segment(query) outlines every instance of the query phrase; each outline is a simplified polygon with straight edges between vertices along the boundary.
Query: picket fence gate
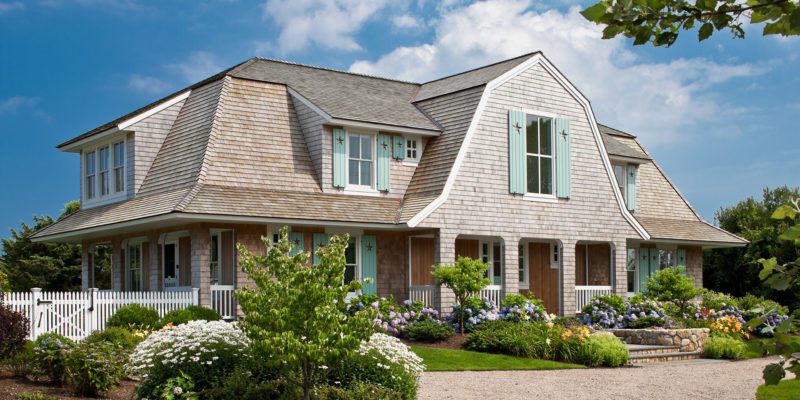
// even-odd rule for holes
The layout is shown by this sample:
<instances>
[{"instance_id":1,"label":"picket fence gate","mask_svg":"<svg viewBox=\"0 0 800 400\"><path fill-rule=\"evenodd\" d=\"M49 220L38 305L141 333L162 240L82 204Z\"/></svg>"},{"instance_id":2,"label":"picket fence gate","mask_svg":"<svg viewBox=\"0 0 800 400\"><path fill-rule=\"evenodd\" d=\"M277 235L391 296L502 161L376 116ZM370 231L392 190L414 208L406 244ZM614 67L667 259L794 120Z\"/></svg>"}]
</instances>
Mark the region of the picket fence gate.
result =
<instances>
[{"instance_id":1,"label":"picket fence gate","mask_svg":"<svg viewBox=\"0 0 800 400\"><path fill-rule=\"evenodd\" d=\"M199 305L199 288L185 291L139 292L102 291L95 289L79 292L44 292L39 288L34 288L29 292L4 293L4 303L13 310L22 313L30 322L30 339L35 340L39 335L47 333L56 333L73 340L80 340L91 334L92 331L104 329L107 320L123 305L136 304L156 309L162 318L169 311L185 308L192 305Z\"/></svg>"}]
</instances>

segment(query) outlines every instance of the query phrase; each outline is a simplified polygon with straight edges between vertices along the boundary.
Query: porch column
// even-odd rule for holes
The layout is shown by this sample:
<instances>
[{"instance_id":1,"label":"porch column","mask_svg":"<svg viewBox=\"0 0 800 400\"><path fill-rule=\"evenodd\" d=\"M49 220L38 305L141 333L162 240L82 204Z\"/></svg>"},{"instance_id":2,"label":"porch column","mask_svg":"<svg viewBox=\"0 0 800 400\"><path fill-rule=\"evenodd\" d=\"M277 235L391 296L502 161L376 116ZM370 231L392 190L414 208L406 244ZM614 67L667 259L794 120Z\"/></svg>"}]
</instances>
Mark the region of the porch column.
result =
<instances>
[{"instance_id":1,"label":"porch column","mask_svg":"<svg viewBox=\"0 0 800 400\"><path fill-rule=\"evenodd\" d=\"M504 245L503 254L504 254L503 265L503 273L501 281L502 287L502 297L504 298L510 294L519 294L519 246L520 238L513 236L503 236Z\"/></svg>"},{"instance_id":2,"label":"porch column","mask_svg":"<svg viewBox=\"0 0 800 400\"><path fill-rule=\"evenodd\" d=\"M93 246L89 242L84 240L81 245L81 264L82 290L85 291L90 288L91 280L92 257L93 255Z\"/></svg>"},{"instance_id":3,"label":"porch column","mask_svg":"<svg viewBox=\"0 0 800 400\"><path fill-rule=\"evenodd\" d=\"M111 264L111 278L112 290L117 291L125 291L124 282L124 252L122 248L122 242L120 239L116 239L111 242L112 249Z\"/></svg>"},{"instance_id":4,"label":"porch column","mask_svg":"<svg viewBox=\"0 0 800 400\"><path fill-rule=\"evenodd\" d=\"M576 247L576 241L572 240L562 240L562 251L561 258L562 262L561 269L562 306L559 311L560 316L574 316L576 312L576 294L575 290L576 272L576 261L575 257Z\"/></svg>"},{"instance_id":5,"label":"porch column","mask_svg":"<svg viewBox=\"0 0 800 400\"><path fill-rule=\"evenodd\" d=\"M434 237L434 260L435 264L455 264L455 240L457 236L456 232L440 230ZM441 287L436 287L434 294L434 303L435 307L442 316L450 314L455 301L455 297L453 293L449 288Z\"/></svg>"},{"instance_id":6,"label":"porch column","mask_svg":"<svg viewBox=\"0 0 800 400\"><path fill-rule=\"evenodd\" d=\"M149 253L148 251L149 258L147 261L147 266L150 270L149 279L149 291L163 291L162 283L163 273L161 268L162 256L162 247L159 241L159 236L149 236L148 239Z\"/></svg>"},{"instance_id":7,"label":"porch column","mask_svg":"<svg viewBox=\"0 0 800 400\"><path fill-rule=\"evenodd\" d=\"M200 289L199 294L199 302L201 306L211 308L210 283L210 230L205 227L190 229L191 255L191 277L192 287Z\"/></svg>"},{"instance_id":8,"label":"porch column","mask_svg":"<svg viewBox=\"0 0 800 400\"><path fill-rule=\"evenodd\" d=\"M622 297L627 297L627 245L624 239L613 242L615 254L614 260L615 264L612 268L614 274L611 278L612 292Z\"/></svg>"}]
</instances>

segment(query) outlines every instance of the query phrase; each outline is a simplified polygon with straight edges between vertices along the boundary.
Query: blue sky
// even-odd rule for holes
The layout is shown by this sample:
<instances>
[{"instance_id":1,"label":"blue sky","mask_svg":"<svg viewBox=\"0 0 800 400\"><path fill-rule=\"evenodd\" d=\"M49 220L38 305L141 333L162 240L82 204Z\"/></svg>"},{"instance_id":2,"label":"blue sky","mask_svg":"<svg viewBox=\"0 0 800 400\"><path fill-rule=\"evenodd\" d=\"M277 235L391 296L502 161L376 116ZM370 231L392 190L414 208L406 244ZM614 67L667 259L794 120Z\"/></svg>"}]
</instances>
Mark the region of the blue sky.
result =
<instances>
[{"instance_id":1,"label":"blue sky","mask_svg":"<svg viewBox=\"0 0 800 400\"><path fill-rule=\"evenodd\" d=\"M800 38L761 37L761 26L747 27L747 40L734 40L725 31L698 45L695 32L685 33L672 48L633 47L626 39L600 40L600 28L579 17L578 10L592 2L495 0L477 2L449 1L330 0L196 1L147 2L135 0L0 0L0 176L4 185L0 195L0 238L35 214L58 215L65 202L78 198L78 156L57 151L55 145L255 55L422 82L540 49L590 99L599 122L636 134L701 215L710 221L718 207L732 204L769 186L800 184L800 133L796 122L800 111Z\"/></svg>"}]
</instances>

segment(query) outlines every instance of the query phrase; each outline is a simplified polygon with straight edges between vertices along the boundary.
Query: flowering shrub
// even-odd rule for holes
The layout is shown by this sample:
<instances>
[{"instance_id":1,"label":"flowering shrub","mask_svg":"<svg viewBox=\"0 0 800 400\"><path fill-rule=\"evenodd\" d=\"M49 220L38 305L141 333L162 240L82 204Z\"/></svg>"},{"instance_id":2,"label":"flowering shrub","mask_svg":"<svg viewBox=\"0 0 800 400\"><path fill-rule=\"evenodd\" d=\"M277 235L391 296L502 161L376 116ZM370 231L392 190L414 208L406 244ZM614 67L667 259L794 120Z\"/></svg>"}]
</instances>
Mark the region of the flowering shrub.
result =
<instances>
[{"instance_id":1,"label":"flowering shrub","mask_svg":"<svg viewBox=\"0 0 800 400\"><path fill-rule=\"evenodd\" d=\"M503 302L499 312L499 319L515 322L532 322L536 321L543 322L550 322L557 317L553 314L548 314L541 300L531 299L526 298L520 295L509 295Z\"/></svg>"},{"instance_id":2,"label":"flowering shrub","mask_svg":"<svg viewBox=\"0 0 800 400\"><path fill-rule=\"evenodd\" d=\"M162 385L156 389L156 398L166 400L176 400L180 399L193 400L198 400L199 398L198 394L193 391L194 387L194 383L193 378L180 371L180 375L169 379Z\"/></svg>"},{"instance_id":3,"label":"flowering shrub","mask_svg":"<svg viewBox=\"0 0 800 400\"><path fill-rule=\"evenodd\" d=\"M3 295L0 291L0 362L12 358L24 348L29 332L29 320L20 313L12 310L10 307L6 307L3 303Z\"/></svg>"},{"instance_id":4,"label":"flowering shrub","mask_svg":"<svg viewBox=\"0 0 800 400\"><path fill-rule=\"evenodd\" d=\"M374 319L375 325L388 334L395 336L401 335L404 329L410 324L423 321L438 321L438 311L431 308L426 308L422 302L408 300L404 301L402 305L398 305L395 301L393 296L379 298L377 295L362 295L357 298L352 300L348 308L348 315L354 315L354 313L367 309L373 310L376 314Z\"/></svg>"},{"instance_id":5,"label":"flowering shrub","mask_svg":"<svg viewBox=\"0 0 800 400\"><path fill-rule=\"evenodd\" d=\"M733 316L727 315L713 320L710 324L711 333L719 335L719 334L728 335L734 337L748 337L747 333L742 329L743 325L740 320Z\"/></svg>"},{"instance_id":6,"label":"flowering shrub","mask_svg":"<svg viewBox=\"0 0 800 400\"><path fill-rule=\"evenodd\" d=\"M749 321L755 318L760 318L763 322L757 326L752 328L753 332L761 336L773 336L776 327L784 321L790 318L788 315L782 315L775 311L765 311L757 309L755 309L753 314L749 314L747 320Z\"/></svg>"},{"instance_id":7,"label":"flowering shrub","mask_svg":"<svg viewBox=\"0 0 800 400\"><path fill-rule=\"evenodd\" d=\"M582 322L586 325L590 325L602 328L625 328L626 326L623 314L613 305L601 298L595 298L594 301L583 308L584 315Z\"/></svg>"},{"instance_id":8,"label":"flowering shrub","mask_svg":"<svg viewBox=\"0 0 800 400\"><path fill-rule=\"evenodd\" d=\"M643 295L638 294L625 303L626 307L623 319L626 325L633 325L638 328L657 326L663 326L667 314L663 307L663 303L650 299Z\"/></svg>"},{"instance_id":9,"label":"flowering shrub","mask_svg":"<svg viewBox=\"0 0 800 400\"><path fill-rule=\"evenodd\" d=\"M143 380L137 389L137 394L141 397L152 397L159 386L163 385L168 379L178 377L181 371L194 379L195 389L199 391L211 386L214 379L225 375L226 371L232 370L250 355L245 351L250 341L235 325L220 321L191 321L184 324L154 332L136 347L130 359L130 375Z\"/></svg>"},{"instance_id":10,"label":"flowering shrub","mask_svg":"<svg viewBox=\"0 0 800 400\"><path fill-rule=\"evenodd\" d=\"M423 360L414 353L396 338L382 333L374 333L367 342L363 342L358 350L335 371L329 376L329 383L335 386L351 386L360 382L376 384L401 393L403 398L408 400L416 398L417 382L420 375L424 370Z\"/></svg>"},{"instance_id":11,"label":"flowering shrub","mask_svg":"<svg viewBox=\"0 0 800 400\"><path fill-rule=\"evenodd\" d=\"M85 342L95 344L110 344L126 350L131 351L143 340L143 337L138 336L126 329L117 327L110 327L100 331L95 331L85 339Z\"/></svg>"},{"instance_id":12,"label":"flowering shrub","mask_svg":"<svg viewBox=\"0 0 800 400\"><path fill-rule=\"evenodd\" d=\"M472 297L464 300L464 324L465 331L470 331L475 329L488 321L492 321L500 319L499 310L493 302L485 298ZM462 311L458 305L454 305L452 314L446 317L456 331L461 331L459 323Z\"/></svg>"},{"instance_id":13,"label":"flowering shrub","mask_svg":"<svg viewBox=\"0 0 800 400\"><path fill-rule=\"evenodd\" d=\"M94 344L85 342L75 344L64 351L65 356L64 361L66 380L73 388L76 394L92 397L105 394L116 387L118 383L125 375L124 367L127 361L128 351L109 344Z\"/></svg>"},{"instance_id":14,"label":"flowering shrub","mask_svg":"<svg viewBox=\"0 0 800 400\"><path fill-rule=\"evenodd\" d=\"M183 309L176 309L170 311L162 317L154 327L161 328L169 324L174 325L178 325L186 323L193 320L216 321L221 320L222 318L219 313L212 309L200 306L193 305Z\"/></svg>"},{"instance_id":15,"label":"flowering shrub","mask_svg":"<svg viewBox=\"0 0 800 400\"><path fill-rule=\"evenodd\" d=\"M53 333L48 333L39 336L35 342L34 353L34 358L35 370L41 372L54 383L61 383L65 375L65 368L64 364L66 356L66 350L73 344L72 341L60 335Z\"/></svg>"},{"instance_id":16,"label":"flowering shrub","mask_svg":"<svg viewBox=\"0 0 800 400\"><path fill-rule=\"evenodd\" d=\"M594 331L588 327L584 325L572 325L572 326L565 328L561 336L562 339L566 339L573 338L580 340L582 340L586 338Z\"/></svg>"}]
</instances>

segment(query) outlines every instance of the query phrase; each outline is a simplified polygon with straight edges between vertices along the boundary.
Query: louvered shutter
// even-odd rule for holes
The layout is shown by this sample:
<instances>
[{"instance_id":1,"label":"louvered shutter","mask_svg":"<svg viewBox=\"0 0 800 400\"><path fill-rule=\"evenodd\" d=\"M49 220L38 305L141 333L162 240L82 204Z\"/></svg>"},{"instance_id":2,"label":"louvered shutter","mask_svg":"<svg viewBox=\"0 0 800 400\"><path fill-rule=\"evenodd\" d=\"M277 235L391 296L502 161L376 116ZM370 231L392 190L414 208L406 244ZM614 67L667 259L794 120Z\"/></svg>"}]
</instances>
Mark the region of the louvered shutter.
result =
<instances>
[{"instance_id":1,"label":"louvered shutter","mask_svg":"<svg viewBox=\"0 0 800 400\"><path fill-rule=\"evenodd\" d=\"M513 110L509 110L508 125L509 153L509 191L513 194L526 194L526 189L525 149L525 136L526 128L525 113L520 111Z\"/></svg>"},{"instance_id":2,"label":"louvered shutter","mask_svg":"<svg viewBox=\"0 0 800 400\"><path fill-rule=\"evenodd\" d=\"M346 133L344 129L334 128L333 131L333 187L344 188L346 185Z\"/></svg>"},{"instance_id":3,"label":"louvered shutter","mask_svg":"<svg viewBox=\"0 0 800 400\"><path fill-rule=\"evenodd\" d=\"M390 156L392 148L392 139L387 135L379 134L377 137L377 180L376 178L377 190L386 192L390 190Z\"/></svg>"},{"instance_id":4,"label":"louvered shutter","mask_svg":"<svg viewBox=\"0 0 800 400\"><path fill-rule=\"evenodd\" d=\"M398 159L405 159L405 140L403 136L393 136L393 158Z\"/></svg>"},{"instance_id":5,"label":"louvered shutter","mask_svg":"<svg viewBox=\"0 0 800 400\"><path fill-rule=\"evenodd\" d=\"M288 237L289 243L294 246L290 253L290 255L294 256L300 252L304 251L304 234L301 232L289 232Z\"/></svg>"},{"instance_id":6,"label":"louvered shutter","mask_svg":"<svg viewBox=\"0 0 800 400\"><path fill-rule=\"evenodd\" d=\"M366 294L373 295L377 293L376 287L377 269L376 265L377 259L376 255L377 251L376 246L376 237L373 235L363 235L361 239L361 275L363 287L361 293ZM372 282L366 282L368 277Z\"/></svg>"},{"instance_id":7,"label":"louvered shutter","mask_svg":"<svg viewBox=\"0 0 800 400\"><path fill-rule=\"evenodd\" d=\"M314 233L312 238L313 242L313 261L315 265L320 263L320 258L316 253L319 248L328 245L329 239L327 233Z\"/></svg>"},{"instance_id":8,"label":"louvered shutter","mask_svg":"<svg viewBox=\"0 0 800 400\"><path fill-rule=\"evenodd\" d=\"M686 266L687 268L686 259L686 250L684 249L677 249L676 252L676 266L683 266L684 268L681 273L685 275L686 273Z\"/></svg>"},{"instance_id":9,"label":"louvered shutter","mask_svg":"<svg viewBox=\"0 0 800 400\"><path fill-rule=\"evenodd\" d=\"M650 254L650 274L653 275L659 270L660 264L660 257L658 249L654 248L650 248L649 252Z\"/></svg>"},{"instance_id":10,"label":"louvered shutter","mask_svg":"<svg viewBox=\"0 0 800 400\"><path fill-rule=\"evenodd\" d=\"M556 118L554 122L555 132L556 151L555 155L556 173L556 190L558 198L570 198L571 194L571 174L570 129L570 123L568 119Z\"/></svg>"},{"instance_id":11,"label":"louvered shutter","mask_svg":"<svg viewBox=\"0 0 800 400\"><path fill-rule=\"evenodd\" d=\"M636 207L636 179L637 169L635 165L627 165L627 177L626 194L627 210L634 211Z\"/></svg>"}]
</instances>

